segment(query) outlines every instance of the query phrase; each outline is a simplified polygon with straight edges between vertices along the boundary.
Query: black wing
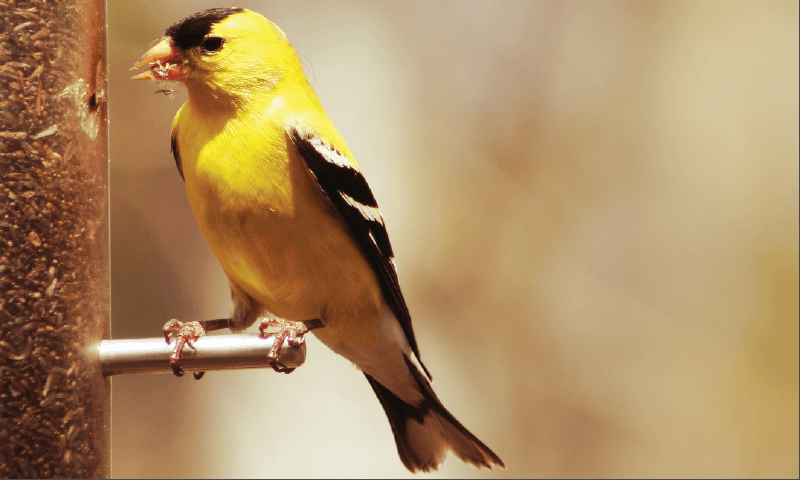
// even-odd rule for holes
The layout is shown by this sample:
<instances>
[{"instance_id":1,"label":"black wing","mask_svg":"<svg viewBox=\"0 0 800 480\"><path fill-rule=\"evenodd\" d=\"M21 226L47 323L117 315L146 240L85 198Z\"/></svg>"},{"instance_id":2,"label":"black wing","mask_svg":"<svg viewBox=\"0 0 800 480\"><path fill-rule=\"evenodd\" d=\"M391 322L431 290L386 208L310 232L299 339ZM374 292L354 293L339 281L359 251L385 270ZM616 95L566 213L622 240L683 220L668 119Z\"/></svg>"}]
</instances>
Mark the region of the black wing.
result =
<instances>
[{"instance_id":1,"label":"black wing","mask_svg":"<svg viewBox=\"0 0 800 480\"><path fill-rule=\"evenodd\" d=\"M182 164L179 152L177 141L177 137L174 133L171 137L171 148L170 150L174 157L177 168L181 177L185 181L184 175L182 169Z\"/></svg>"},{"instance_id":2,"label":"black wing","mask_svg":"<svg viewBox=\"0 0 800 480\"><path fill-rule=\"evenodd\" d=\"M400 323L414 354L420 358L412 327L410 315L400 288L391 245L384 222L376 201L363 175L339 152L325 143L316 135L299 132L293 128L288 132L294 144L321 188L345 220L379 280L383 294Z\"/></svg>"}]
</instances>

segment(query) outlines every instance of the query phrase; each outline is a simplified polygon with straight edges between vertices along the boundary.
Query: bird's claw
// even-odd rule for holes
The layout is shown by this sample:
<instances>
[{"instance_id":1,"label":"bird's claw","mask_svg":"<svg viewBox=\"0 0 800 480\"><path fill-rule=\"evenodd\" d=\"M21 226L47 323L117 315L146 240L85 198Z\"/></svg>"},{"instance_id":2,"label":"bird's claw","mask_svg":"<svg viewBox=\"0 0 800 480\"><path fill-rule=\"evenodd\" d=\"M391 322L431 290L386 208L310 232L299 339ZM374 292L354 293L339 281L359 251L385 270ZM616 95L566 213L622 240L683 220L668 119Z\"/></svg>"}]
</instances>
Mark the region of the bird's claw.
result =
<instances>
[{"instance_id":1,"label":"bird's claw","mask_svg":"<svg viewBox=\"0 0 800 480\"><path fill-rule=\"evenodd\" d=\"M309 332L309 328L301 321L291 321L280 319L262 319L259 329L261 336L265 338L270 336L274 336L274 341L267 358L274 371L287 374L294 371L295 367L287 367L280 362L280 350L287 336L289 345L296 348L302 346L305 342L305 335ZM271 327L278 327L278 332L268 333L264 332Z\"/></svg>"},{"instance_id":2,"label":"bird's claw","mask_svg":"<svg viewBox=\"0 0 800 480\"><path fill-rule=\"evenodd\" d=\"M171 332L176 332L175 346L170 357L170 365L175 375L180 377L184 375L184 372L180 365L183 350L185 346L196 349L194 342L206 334L205 329L200 322L183 322L173 319L164 324L163 333L167 344L171 343L170 338ZM203 372L194 372L193 376L197 379L203 376Z\"/></svg>"}]
</instances>

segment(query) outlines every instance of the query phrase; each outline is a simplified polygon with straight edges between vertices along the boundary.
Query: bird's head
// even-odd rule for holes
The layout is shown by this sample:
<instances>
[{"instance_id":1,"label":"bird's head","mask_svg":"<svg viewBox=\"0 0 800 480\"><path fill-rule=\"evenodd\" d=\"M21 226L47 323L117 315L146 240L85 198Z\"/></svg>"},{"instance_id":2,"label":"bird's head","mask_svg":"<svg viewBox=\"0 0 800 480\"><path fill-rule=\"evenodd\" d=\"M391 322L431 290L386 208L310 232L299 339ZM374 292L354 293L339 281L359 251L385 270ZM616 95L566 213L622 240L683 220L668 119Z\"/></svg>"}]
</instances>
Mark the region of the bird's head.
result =
<instances>
[{"instance_id":1,"label":"bird's head","mask_svg":"<svg viewBox=\"0 0 800 480\"><path fill-rule=\"evenodd\" d=\"M282 30L258 13L238 7L227 7L201 11L182 20L169 27L161 40L139 59L134 68L149 66L148 70L132 78L182 82L186 86L190 96L208 102L243 105L253 98L264 98L264 94L273 90L283 76L302 73L301 63Z\"/></svg>"}]
</instances>

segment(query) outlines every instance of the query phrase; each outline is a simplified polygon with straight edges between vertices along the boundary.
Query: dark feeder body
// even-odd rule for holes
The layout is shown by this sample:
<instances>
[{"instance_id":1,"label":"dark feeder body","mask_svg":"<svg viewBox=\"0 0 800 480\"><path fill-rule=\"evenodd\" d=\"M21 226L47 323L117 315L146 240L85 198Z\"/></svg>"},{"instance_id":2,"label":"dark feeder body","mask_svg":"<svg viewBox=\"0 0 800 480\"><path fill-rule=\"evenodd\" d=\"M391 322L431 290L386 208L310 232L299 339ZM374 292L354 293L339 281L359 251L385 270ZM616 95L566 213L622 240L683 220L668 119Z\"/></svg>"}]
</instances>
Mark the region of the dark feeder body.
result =
<instances>
[{"instance_id":1,"label":"dark feeder body","mask_svg":"<svg viewBox=\"0 0 800 480\"><path fill-rule=\"evenodd\" d=\"M110 476L110 380L102 376L95 352L97 343L109 335L108 159L107 154L105 1L50 0L45 2L5 0L0 10L0 478L100 478Z\"/></svg>"}]
</instances>

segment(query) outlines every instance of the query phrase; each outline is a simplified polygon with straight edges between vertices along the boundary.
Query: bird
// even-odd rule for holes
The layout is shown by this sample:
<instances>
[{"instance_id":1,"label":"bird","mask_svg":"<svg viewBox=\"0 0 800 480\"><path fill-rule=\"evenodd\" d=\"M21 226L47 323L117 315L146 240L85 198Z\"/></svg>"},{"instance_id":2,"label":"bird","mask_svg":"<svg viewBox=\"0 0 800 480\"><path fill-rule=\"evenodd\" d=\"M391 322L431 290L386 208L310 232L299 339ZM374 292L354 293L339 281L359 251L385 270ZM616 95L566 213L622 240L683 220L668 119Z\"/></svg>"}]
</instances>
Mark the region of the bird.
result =
<instances>
[{"instance_id":1,"label":"bird","mask_svg":"<svg viewBox=\"0 0 800 480\"><path fill-rule=\"evenodd\" d=\"M301 61L282 29L257 12L237 7L207 9L184 18L168 28L164 36L138 60L133 68L148 68L132 78L183 83L189 96L173 119L170 148L198 226L228 279L233 304L230 318L196 322L168 321L163 330L167 343L176 332L176 344L170 362L176 375L181 375L180 352L210 330L229 328L236 333L260 321L259 330L278 329L269 361L276 371L291 372L280 362L279 347L286 338L293 345L301 345L309 331L332 350L354 364L364 374L387 415L401 461L412 472L437 470L449 451L468 464L483 468L506 467L501 458L469 431L444 406L431 387L432 376L422 362L406 302L400 288L394 256L384 220L373 193L344 140L326 114L304 72Z\"/></svg>"}]
</instances>

